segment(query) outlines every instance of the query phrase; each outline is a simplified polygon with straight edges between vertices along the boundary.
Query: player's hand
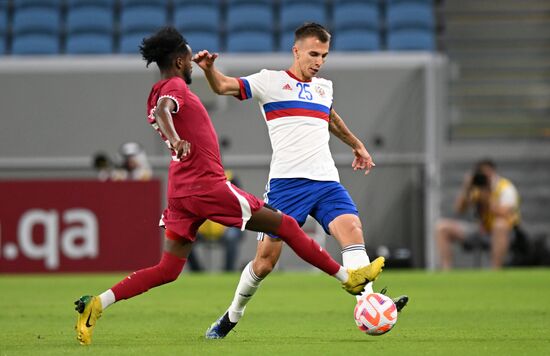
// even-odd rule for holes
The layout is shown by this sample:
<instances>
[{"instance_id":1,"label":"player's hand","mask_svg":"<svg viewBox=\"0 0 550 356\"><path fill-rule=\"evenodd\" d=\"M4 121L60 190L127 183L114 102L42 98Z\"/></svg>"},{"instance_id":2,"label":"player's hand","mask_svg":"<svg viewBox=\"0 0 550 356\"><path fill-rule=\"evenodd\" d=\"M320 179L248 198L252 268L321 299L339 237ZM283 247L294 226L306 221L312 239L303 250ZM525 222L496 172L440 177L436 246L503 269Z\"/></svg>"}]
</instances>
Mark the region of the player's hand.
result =
<instances>
[{"instance_id":1,"label":"player's hand","mask_svg":"<svg viewBox=\"0 0 550 356\"><path fill-rule=\"evenodd\" d=\"M187 141L183 140L179 140L171 144L172 148L176 153L176 157L181 161L185 160L185 159L190 153L191 147L191 143Z\"/></svg>"},{"instance_id":2,"label":"player's hand","mask_svg":"<svg viewBox=\"0 0 550 356\"><path fill-rule=\"evenodd\" d=\"M353 152L355 156L354 160L351 167L355 170L365 170L365 174L366 176L375 165L369 153L364 146L359 148L353 149Z\"/></svg>"},{"instance_id":3,"label":"player's hand","mask_svg":"<svg viewBox=\"0 0 550 356\"><path fill-rule=\"evenodd\" d=\"M218 55L217 53L210 54L209 51L205 50L201 50L193 56L192 60L198 65L201 69L206 70L210 69L213 65Z\"/></svg>"}]
</instances>

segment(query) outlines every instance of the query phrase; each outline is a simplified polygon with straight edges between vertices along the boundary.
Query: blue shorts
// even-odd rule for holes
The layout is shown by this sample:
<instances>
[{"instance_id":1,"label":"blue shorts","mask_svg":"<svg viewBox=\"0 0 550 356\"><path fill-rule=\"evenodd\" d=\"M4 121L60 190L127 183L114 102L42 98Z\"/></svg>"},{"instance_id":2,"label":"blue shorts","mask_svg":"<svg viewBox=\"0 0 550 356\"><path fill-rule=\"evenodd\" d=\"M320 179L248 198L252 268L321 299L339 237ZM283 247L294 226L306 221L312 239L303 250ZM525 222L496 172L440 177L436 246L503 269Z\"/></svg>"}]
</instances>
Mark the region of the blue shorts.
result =
<instances>
[{"instance_id":1,"label":"blue shorts","mask_svg":"<svg viewBox=\"0 0 550 356\"><path fill-rule=\"evenodd\" d=\"M344 214L350 214L359 215L356 206L348 192L339 182L331 181L317 181L304 178L276 178L270 180L266 188L266 192L264 195L264 201L271 206L294 218L301 227L304 224L308 215L311 215L323 228L327 234L330 234L328 225L337 217Z\"/></svg>"}]
</instances>

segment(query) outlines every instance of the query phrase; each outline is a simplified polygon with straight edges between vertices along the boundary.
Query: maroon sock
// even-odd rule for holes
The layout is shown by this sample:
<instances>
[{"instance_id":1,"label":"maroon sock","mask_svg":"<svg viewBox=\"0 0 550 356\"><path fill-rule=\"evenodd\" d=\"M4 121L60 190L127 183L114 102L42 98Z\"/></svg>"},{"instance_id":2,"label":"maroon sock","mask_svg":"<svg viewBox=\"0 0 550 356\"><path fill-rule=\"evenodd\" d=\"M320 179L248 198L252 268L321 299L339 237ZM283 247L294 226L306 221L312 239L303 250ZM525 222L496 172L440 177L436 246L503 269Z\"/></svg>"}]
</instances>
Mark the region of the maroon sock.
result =
<instances>
[{"instance_id":1,"label":"maroon sock","mask_svg":"<svg viewBox=\"0 0 550 356\"><path fill-rule=\"evenodd\" d=\"M291 217L283 214L283 218L281 224L277 230L276 235L289 245L298 256L310 264L320 269L330 275L336 274L339 270L340 266L318 243L313 240L303 232L296 221Z\"/></svg>"},{"instance_id":2,"label":"maroon sock","mask_svg":"<svg viewBox=\"0 0 550 356\"><path fill-rule=\"evenodd\" d=\"M115 296L116 301L130 298L140 294L154 287L171 282L177 279L185 264L186 260L185 258L179 258L174 255L167 252L164 252L160 262L154 266L134 272L130 275L111 288Z\"/></svg>"}]
</instances>

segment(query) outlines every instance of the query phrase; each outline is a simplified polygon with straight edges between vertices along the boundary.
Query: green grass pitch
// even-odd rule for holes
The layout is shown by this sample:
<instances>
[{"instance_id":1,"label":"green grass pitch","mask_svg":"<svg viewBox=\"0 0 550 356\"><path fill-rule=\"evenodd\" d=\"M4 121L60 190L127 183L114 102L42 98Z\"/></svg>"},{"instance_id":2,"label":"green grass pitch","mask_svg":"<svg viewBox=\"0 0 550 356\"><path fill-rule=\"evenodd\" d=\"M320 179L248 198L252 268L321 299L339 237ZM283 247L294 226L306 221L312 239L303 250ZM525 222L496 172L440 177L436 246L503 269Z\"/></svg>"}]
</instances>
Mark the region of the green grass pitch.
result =
<instances>
[{"instance_id":1,"label":"green grass pitch","mask_svg":"<svg viewBox=\"0 0 550 356\"><path fill-rule=\"evenodd\" d=\"M114 305L105 312L96 327L93 344L87 348L77 344L73 328L76 314L71 303L82 294L100 292L122 279L123 274L95 275L64 275L0 276L0 355L263 355L550 355L550 269L518 269L499 272L466 270L446 273L386 270L377 283L376 290L387 285L392 295L407 293L412 300L400 315L396 327L388 334L377 337L364 335L355 327L352 314L355 299L341 290L337 281L318 273L275 273L267 279L247 309L247 315L226 340L205 340L203 336L205 330L226 308L232 297L239 274L184 274L174 283L154 289L143 295Z\"/></svg>"}]
</instances>

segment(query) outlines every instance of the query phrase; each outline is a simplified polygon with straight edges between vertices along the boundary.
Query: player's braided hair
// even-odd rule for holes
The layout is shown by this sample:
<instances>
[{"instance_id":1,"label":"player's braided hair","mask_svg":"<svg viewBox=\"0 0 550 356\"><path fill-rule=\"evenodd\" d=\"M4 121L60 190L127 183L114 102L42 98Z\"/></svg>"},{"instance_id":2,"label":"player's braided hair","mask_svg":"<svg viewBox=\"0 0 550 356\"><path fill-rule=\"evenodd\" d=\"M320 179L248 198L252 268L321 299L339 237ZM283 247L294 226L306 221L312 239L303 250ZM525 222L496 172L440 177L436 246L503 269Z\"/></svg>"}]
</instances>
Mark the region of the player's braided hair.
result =
<instances>
[{"instance_id":1,"label":"player's braided hair","mask_svg":"<svg viewBox=\"0 0 550 356\"><path fill-rule=\"evenodd\" d=\"M175 55L182 54L186 54L188 51L187 41L174 27L168 26L162 28L150 37L143 39L142 43L139 47L143 58L147 63L147 68L152 62L156 62L160 69L165 69L169 68Z\"/></svg>"}]
</instances>

